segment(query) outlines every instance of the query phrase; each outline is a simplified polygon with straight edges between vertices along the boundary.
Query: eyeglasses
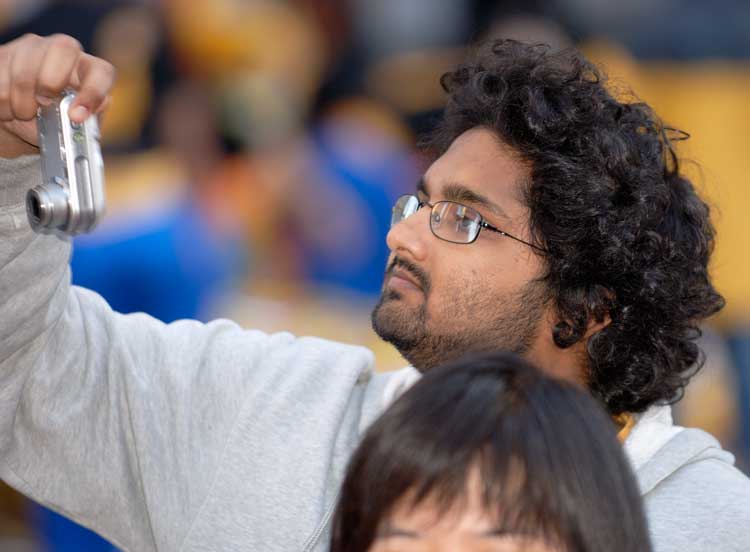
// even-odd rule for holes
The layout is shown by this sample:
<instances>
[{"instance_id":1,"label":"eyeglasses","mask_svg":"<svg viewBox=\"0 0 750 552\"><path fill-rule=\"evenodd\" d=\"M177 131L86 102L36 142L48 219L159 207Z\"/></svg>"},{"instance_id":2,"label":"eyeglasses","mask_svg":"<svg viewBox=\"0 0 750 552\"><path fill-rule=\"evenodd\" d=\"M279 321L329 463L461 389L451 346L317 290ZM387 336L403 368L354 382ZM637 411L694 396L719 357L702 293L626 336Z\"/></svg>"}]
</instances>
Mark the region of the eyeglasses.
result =
<instances>
[{"instance_id":1,"label":"eyeglasses","mask_svg":"<svg viewBox=\"0 0 750 552\"><path fill-rule=\"evenodd\" d=\"M516 237L493 226L486 222L478 211L472 208L453 201L441 201L434 204L421 201L416 195L407 194L398 198L392 211L391 227L404 220L426 205L431 208L430 219L430 228L433 234L438 238L445 241L458 244L469 244L475 242L483 228L496 232L540 251L546 251L535 245Z\"/></svg>"}]
</instances>

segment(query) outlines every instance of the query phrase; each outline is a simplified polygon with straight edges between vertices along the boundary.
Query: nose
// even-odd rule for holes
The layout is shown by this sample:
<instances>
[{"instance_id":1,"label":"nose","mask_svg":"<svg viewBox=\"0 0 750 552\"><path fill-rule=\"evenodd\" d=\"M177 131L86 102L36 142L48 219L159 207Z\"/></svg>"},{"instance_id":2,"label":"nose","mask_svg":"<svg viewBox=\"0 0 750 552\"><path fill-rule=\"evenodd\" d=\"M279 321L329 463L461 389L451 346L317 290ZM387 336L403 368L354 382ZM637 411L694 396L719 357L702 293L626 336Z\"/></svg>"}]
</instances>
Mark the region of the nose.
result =
<instances>
[{"instance_id":1,"label":"nose","mask_svg":"<svg viewBox=\"0 0 750 552\"><path fill-rule=\"evenodd\" d=\"M431 236L429 225L430 208L426 206L421 209L406 219L401 221L393 226L389 231L386 238L387 245L392 252L415 261L423 262L426 258L427 254L427 245Z\"/></svg>"}]
</instances>

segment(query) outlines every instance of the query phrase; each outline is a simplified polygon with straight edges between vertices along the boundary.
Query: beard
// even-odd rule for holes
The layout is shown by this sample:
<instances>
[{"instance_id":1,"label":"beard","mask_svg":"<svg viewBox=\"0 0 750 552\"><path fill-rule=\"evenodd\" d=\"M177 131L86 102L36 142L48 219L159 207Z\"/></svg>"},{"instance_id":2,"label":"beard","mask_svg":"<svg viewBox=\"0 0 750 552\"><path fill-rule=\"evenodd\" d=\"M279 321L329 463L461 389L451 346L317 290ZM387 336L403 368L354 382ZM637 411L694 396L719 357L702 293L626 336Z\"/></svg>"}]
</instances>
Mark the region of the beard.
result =
<instances>
[{"instance_id":1,"label":"beard","mask_svg":"<svg viewBox=\"0 0 750 552\"><path fill-rule=\"evenodd\" d=\"M429 313L428 306L431 289L429 277L414 264L396 257L386 273L398 266L408 271L419 283L425 296L418 306L409 305L399 291L385 287L378 303L373 310L371 317L373 330L385 341L391 343L410 364L422 372L470 353L500 350L522 355L528 351L537 337L546 306L545 286L539 281L530 281L519 291L498 296L488 296L487 285L479 282L452 281L444 292L448 300L444 301L445 311L441 313Z\"/></svg>"}]
</instances>

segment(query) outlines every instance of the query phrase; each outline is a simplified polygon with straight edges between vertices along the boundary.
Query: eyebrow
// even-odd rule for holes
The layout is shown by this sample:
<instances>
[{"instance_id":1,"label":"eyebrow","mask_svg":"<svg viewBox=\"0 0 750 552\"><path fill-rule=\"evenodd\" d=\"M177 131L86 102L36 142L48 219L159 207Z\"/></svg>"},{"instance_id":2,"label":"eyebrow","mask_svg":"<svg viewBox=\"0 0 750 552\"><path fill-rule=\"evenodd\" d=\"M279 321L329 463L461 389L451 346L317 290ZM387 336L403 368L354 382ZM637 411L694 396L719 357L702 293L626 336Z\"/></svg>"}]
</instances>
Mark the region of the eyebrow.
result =
<instances>
[{"instance_id":1,"label":"eyebrow","mask_svg":"<svg viewBox=\"0 0 750 552\"><path fill-rule=\"evenodd\" d=\"M419 532L399 528L392 526L389 526L377 532L376 539L381 538L402 537L411 538L418 538L422 536ZM496 529L492 529L476 534L480 538L499 538L511 536L531 536L527 533L510 531L500 528Z\"/></svg>"},{"instance_id":2,"label":"eyebrow","mask_svg":"<svg viewBox=\"0 0 750 552\"><path fill-rule=\"evenodd\" d=\"M413 538L417 538L421 536L421 534L415 531L406 530L391 526L388 526L378 532L376 538L404 537Z\"/></svg>"},{"instance_id":3,"label":"eyebrow","mask_svg":"<svg viewBox=\"0 0 750 552\"><path fill-rule=\"evenodd\" d=\"M468 203L479 207L483 207L487 209L495 215L510 221L511 220L507 213L498 205L483 195L478 193L459 183L449 183L443 187L442 192L445 200L463 203ZM417 190L428 197L430 196L425 179L421 178L417 185Z\"/></svg>"},{"instance_id":4,"label":"eyebrow","mask_svg":"<svg viewBox=\"0 0 750 552\"><path fill-rule=\"evenodd\" d=\"M500 528L494 529L483 532L478 536L482 537L499 537L514 536L519 534Z\"/></svg>"},{"instance_id":5,"label":"eyebrow","mask_svg":"<svg viewBox=\"0 0 750 552\"><path fill-rule=\"evenodd\" d=\"M511 530L503 528L497 528L482 532L479 536L482 538L505 537L518 537L528 539L536 539L541 537L537 532L522 530Z\"/></svg>"}]
</instances>

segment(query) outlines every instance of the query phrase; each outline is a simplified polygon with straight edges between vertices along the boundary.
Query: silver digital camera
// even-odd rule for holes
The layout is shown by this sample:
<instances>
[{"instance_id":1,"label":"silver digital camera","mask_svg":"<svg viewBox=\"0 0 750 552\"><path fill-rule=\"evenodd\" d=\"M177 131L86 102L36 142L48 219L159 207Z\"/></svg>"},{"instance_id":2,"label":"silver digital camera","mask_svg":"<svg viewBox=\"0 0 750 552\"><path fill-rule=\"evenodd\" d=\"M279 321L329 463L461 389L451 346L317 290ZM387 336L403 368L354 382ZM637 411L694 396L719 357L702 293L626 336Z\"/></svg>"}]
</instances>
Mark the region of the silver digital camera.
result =
<instances>
[{"instance_id":1,"label":"silver digital camera","mask_svg":"<svg viewBox=\"0 0 750 552\"><path fill-rule=\"evenodd\" d=\"M90 231L102 217L105 205L104 194L104 174L97 117L92 115L82 124L73 123L67 115L76 93L68 92L50 105L40 108L37 119L42 171L42 184L28 191L26 196L27 214L32 228L38 232L73 235Z\"/></svg>"}]
</instances>

